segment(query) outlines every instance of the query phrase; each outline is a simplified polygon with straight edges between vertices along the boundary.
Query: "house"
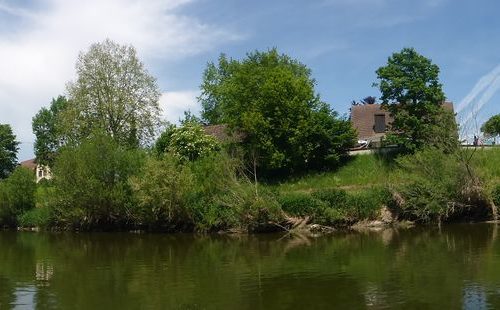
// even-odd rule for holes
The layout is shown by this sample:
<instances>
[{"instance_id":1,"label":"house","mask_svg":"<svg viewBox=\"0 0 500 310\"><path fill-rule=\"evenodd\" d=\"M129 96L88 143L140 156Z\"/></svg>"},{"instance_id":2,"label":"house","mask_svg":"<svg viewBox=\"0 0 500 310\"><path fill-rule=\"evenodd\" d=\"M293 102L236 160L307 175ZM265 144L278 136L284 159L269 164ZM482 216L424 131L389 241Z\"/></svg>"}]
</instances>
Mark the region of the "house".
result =
<instances>
[{"instance_id":1,"label":"house","mask_svg":"<svg viewBox=\"0 0 500 310\"><path fill-rule=\"evenodd\" d=\"M243 133L235 133L231 134L227 125L225 124L217 124L215 125L206 125L203 127L206 134L215 137L219 142L224 143L237 143L242 142L245 136Z\"/></svg>"},{"instance_id":2,"label":"house","mask_svg":"<svg viewBox=\"0 0 500 310\"><path fill-rule=\"evenodd\" d=\"M357 105L352 105L350 119L353 126L357 131L360 144L376 146L379 145L381 140L385 135L393 119L389 111L383 109L381 104L361 104ZM444 108L453 111L453 102L444 102L443 104Z\"/></svg>"},{"instance_id":3,"label":"house","mask_svg":"<svg viewBox=\"0 0 500 310\"><path fill-rule=\"evenodd\" d=\"M20 166L32 170L35 174L37 183L41 181L42 179L46 179L48 180L52 178L52 175L49 167L44 165L40 165L36 163L36 159L30 159L20 163Z\"/></svg>"}]
</instances>

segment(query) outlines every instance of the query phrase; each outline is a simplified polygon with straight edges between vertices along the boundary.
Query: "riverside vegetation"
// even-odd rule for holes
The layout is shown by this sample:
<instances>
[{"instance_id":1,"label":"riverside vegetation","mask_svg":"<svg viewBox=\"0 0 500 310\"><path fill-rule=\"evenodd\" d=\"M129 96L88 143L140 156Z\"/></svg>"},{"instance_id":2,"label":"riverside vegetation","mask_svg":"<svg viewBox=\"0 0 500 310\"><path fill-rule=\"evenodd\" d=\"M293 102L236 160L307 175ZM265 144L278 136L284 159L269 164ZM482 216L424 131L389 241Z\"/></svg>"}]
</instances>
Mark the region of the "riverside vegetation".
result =
<instances>
[{"instance_id":1,"label":"riverside vegetation","mask_svg":"<svg viewBox=\"0 0 500 310\"><path fill-rule=\"evenodd\" d=\"M396 154L347 156L347 150L355 144L356 133L348 120L340 117L314 91L315 82L306 66L273 49L266 52L253 52L241 61L221 56L216 64L210 63L204 73L199 100L202 106L201 119L187 112L180 125L163 125L159 117L159 91L155 81L138 61L134 48L107 41L92 45L88 52L81 54L77 63L77 81L68 84L68 97L60 96L33 118L33 129L36 136L35 151L38 163L50 166L54 178L36 184L31 171L18 167L0 182L0 224L11 227L36 227L50 229L184 231L239 231L252 232L312 228L324 230L333 227L347 227L359 222L381 219L387 224L405 220L426 223L439 223L447 221L494 219L500 197L500 150L467 150L459 148L456 125L451 114L440 106L444 97L437 76L440 69L412 49L404 49L390 57L387 65L378 70L383 103L397 117L387 141L398 146ZM218 139L206 133L204 125L223 125L227 139ZM155 134L162 126L164 131L153 144Z\"/></svg>"}]
</instances>

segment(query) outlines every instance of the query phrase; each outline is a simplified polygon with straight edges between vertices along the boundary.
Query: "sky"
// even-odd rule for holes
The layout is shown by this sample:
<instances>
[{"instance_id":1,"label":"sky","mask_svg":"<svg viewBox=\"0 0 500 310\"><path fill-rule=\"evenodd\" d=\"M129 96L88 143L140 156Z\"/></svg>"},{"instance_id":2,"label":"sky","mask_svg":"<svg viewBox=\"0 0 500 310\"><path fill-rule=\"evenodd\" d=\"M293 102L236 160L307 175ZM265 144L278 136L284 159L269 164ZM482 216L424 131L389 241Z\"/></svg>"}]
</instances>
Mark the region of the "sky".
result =
<instances>
[{"instance_id":1,"label":"sky","mask_svg":"<svg viewBox=\"0 0 500 310\"><path fill-rule=\"evenodd\" d=\"M381 93L372 85L376 80L375 70L386 63L389 56L405 47L413 47L440 67L440 78L447 98L454 102L457 117L462 124L462 132L472 133L490 116L500 112L500 21L498 17L500 2L492 0L287 0L132 0L0 0L0 122L12 125L14 132L21 143L18 158L24 160L33 157L33 143L35 138L31 131L31 119L41 107L49 105L52 98L65 93L66 84L75 78L75 64L79 52L86 51L91 44L108 38L121 44L133 44L148 71L156 77L162 93L160 102L165 120L176 122L186 109L198 113L199 105L196 100L206 62L215 61L220 53L239 60L249 52L276 47L279 51L299 60L310 68L317 83L316 88L322 99L343 116L348 115L351 101L361 99L369 95L379 97Z\"/></svg>"}]
</instances>

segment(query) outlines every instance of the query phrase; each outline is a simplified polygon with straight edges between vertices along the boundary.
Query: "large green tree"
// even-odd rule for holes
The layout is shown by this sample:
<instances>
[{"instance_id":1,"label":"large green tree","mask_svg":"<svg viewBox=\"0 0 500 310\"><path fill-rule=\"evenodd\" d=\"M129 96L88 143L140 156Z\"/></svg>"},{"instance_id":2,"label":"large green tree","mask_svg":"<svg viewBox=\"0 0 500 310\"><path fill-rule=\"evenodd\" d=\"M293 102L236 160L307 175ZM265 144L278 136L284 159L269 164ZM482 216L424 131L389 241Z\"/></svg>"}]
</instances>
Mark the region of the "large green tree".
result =
<instances>
[{"instance_id":1,"label":"large green tree","mask_svg":"<svg viewBox=\"0 0 500 310\"><path fill-rule=\"evenodd\" d=\"M339 119L326 103L322 102L315 91L315 81L311 76L311 70L298 61L278 52L275 48L265 52L256 51L248 54L243 60L230 59L221 54L217 64L209 63L204 73L202 86L202 95L198 98L202 106L202 116L205 122L212 124L226 124L231 132L239 134L244 140L242 144L248 158L266 172L278 169L296 170L336 163L339 158L354 141L355 133L348 121Z\"/></svg>"},{"instance_id":2,"label":"large green tree","mask_svg":"<svg viewBox=\"0 0 500 310\"><path fill-rule=\"evenodd\" d=\"M159 102L160 92L155 79L148 72L137 56L136 50L131 46L120 45L108 39L101 43L93 44L87 52L80 54L76 66L77 80L68 84L68 91L70 103L65 111L62 126L63 131L69 139L78 141L96 132L103 132L108 134L121 145L134 147L140 145L148 144L155 137L160 121L160 113Z\"/></svg>"},{"instance_id":3,"label":"large green tree","mask_svg":"<svg viewBox=\"0 0 500 310\"><path fill-rule=\"evenodd\" d=\"M429 145L440 147L451 148L458 144L457 128L452 111L444 110L443 105L445 98L439 78L439 67L429 59L421 55L412 48L405 48L390 56L386 66L381 67L376 71L379 81L376 85L380 88L382 104L389 110L394 119L390 126L389 140L403 147L405 151L411 152Z\"/></svg>"},{"instance_id":4,"label":"large green tree","mask_svg":"<svg viewBox=\"0 0 500 310\"><path fill-rule=\"evenodd\" d=\"M19 143L16 139L16 137L13 133L11 126L8 124L0 124L0 179L6 178L15 168L17 165L17 153L19 149Z\"/></svg>"},{"instance_id":5,"label":"large green tree","mask_svg":"<svg viewBox=\"0 0 500 310\"><path fill-rule=\"evenodd\" d=\"M489 136L495 137L499 135L500 135L500 114L498 114L493 116L484 123L481 128L481 131L485 134Z\"/></svg>"},{"instance_id":6,"label":"large green tree","mask_svg":"<svg viewBox=\"0 0 500 310\"><path fill-rule=\"evenodd\" d=\"M43 107L39 111L32 119L32 129L36 139L34 145L34 151L37 159L37 163L52 166L56 155L59 149L64 144L64 138L60 131L61 113L68 107L68 100L63 96L59 96L54 100L53 98L49 108Z\"/></svg>"}]
</instances>

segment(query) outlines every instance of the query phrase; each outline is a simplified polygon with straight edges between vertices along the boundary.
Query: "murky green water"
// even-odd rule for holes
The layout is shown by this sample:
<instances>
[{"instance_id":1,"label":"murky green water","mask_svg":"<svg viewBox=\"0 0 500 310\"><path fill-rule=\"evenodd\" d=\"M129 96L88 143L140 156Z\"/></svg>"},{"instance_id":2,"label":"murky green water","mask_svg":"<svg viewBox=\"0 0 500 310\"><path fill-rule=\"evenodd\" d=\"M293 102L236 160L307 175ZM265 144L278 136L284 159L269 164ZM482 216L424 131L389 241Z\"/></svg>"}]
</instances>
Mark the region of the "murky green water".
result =
<instances>
[{"instance_id":1,"label":"murky green water","mask_svg":"<svg viewBox=\"0 0 500 310\"><path fill-rule=\"evenodd\" d=\"M220 236L108 234L32 233L0 232L0 309L281 309L358 309L371 308L428 309L471 309L500 308L500 243L496 226L492 224L449 225L442 228L416 228L402 231L388 230L376 233L342 233L322 238L283 238L279 235L237 236Z\"/></svg>"}]
</instances>

